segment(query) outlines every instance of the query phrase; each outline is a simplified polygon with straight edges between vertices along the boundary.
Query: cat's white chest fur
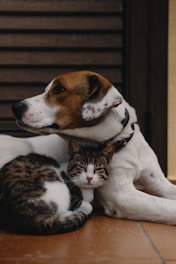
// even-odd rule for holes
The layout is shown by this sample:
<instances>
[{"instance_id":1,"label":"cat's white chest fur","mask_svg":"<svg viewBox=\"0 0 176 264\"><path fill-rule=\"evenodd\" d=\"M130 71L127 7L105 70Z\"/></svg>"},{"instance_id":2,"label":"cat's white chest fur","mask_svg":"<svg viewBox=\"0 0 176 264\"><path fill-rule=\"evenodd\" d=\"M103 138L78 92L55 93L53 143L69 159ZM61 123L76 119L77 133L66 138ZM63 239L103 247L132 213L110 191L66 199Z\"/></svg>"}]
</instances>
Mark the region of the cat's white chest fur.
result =
<instances>
[{"instance_id":1,"label":"cat's white chest fur","mask_svg":"<svg viewBox=\"0 0 176 264\"><path fill-rule=\"evenodd\" d=\"M81 192L82 190L83 200L88 202L91 203L94 197L94 189L90 189L82 188Z\"/></svg>"}]
</instances>

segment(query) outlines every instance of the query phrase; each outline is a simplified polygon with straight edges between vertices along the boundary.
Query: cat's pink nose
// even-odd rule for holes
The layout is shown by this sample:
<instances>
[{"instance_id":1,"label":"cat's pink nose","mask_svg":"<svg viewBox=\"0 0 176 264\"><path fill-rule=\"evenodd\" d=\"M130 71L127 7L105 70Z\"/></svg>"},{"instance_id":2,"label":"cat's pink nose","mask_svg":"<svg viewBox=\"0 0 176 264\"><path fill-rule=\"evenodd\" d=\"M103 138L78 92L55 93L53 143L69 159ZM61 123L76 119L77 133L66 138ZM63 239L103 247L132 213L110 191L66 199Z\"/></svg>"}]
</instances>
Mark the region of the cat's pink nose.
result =
<instances>
[{"instance_id":1,"label":"cat's pink nose","mask_svg":"<svg viewBox=\"0 0 176 264\"><path fill-rule=\"evenodd\" d=\"M89 184L93 178L94 177L87 176L87 180Z\"/></svg>"}]
</instances>

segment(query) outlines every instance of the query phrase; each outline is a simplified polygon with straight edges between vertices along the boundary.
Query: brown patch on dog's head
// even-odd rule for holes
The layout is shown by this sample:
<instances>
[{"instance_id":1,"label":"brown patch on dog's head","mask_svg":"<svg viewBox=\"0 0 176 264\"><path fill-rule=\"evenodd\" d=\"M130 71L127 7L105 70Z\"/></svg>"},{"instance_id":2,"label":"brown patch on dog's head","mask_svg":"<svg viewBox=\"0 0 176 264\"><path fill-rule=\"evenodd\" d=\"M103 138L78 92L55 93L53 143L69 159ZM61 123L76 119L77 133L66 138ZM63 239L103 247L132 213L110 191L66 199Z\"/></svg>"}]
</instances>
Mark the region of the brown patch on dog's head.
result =
<instances>
[{"instance_id":1,"label":"brown patch on dog's head","mask_svg":"<svg viewBox=\"0 0 176 264\"><path fill-rule=\"evenodd\" d=\"M79 72L75 72L67 73L60 75L55 78L49 91L49 94L58 94L60 98L61 100L61 98L65 91L73 95L73 94L78 95L83 101L88 100L99 99L105 95L107 91L112 85L106 78L97 73L92 72L88 71L81 71Z\"/></svg>"}]
</instances>

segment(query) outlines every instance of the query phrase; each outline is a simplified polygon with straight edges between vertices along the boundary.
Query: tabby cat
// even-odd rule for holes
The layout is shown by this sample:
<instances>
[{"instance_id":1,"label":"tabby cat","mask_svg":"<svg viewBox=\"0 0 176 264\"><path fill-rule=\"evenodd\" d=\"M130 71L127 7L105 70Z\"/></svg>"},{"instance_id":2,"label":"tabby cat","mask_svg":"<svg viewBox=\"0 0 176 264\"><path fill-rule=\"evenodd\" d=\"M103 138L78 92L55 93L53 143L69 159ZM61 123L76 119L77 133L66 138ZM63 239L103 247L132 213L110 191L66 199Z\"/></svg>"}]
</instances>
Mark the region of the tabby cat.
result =
<instances>
[{"instance_id":1,"label":"tabby cat","mask_svg":"<svg viewBox=\"0 0 176 264\"><path fill-rule=\"evenodd\" d=\"M0 227L13 231L31 234L38 234L43 235L63 233L75 230L82 226L88 218L92 210L90 203L93 198L93 188L100 186L107 179L108 173L108 164L113 154L107 155L107 151L98 152L82 149L75 141L70 144L70 159L68 163L68 174L62 169L56 161L48 157L36 154L31 154L24 156L20 156L3 166L0 172ZM87 172L85 177L86 170Z\"/></svg>"},{"instance_id":2,"label":"tabby cat","mask_svg":"<svg viewBox=\"0 0 176 264\"><path fill-rule=\"evenodd\" d=\"M83 204L77 209L72 208L71 195L74 195L74 204L76 200L79 206L81 203L82 197L79 189L74 192L75 186L71 187L71 182L69 186L67 186L64 181L65 173L61 169L56 161L45 156L34 154L30 154L26 156L20 156L7 164L0 170L0 226L9 229L13 231L34 234L50 234L63 233L75 230L83 225L91 211L90 207Z\"/></svg>"}]
</instances>

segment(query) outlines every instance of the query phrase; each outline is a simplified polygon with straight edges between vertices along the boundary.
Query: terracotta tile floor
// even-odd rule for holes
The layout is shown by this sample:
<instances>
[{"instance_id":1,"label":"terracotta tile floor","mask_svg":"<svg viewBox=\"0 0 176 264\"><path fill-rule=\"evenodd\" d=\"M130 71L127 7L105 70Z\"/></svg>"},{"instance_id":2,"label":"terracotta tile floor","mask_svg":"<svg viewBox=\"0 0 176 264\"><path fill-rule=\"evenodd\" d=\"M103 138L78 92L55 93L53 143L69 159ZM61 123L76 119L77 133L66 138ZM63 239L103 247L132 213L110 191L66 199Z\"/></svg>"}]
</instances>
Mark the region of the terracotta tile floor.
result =
<instances>
[{"instance_id":1,"label":"terracotta tile floor","mask_svg":"<svg viewBox=\"0 0 176 264\"><path fill-rule=\"evenodd\" d=\"M97 215L99 216L94 216L80 229L74 232L60 235L48 236L31 236L11 234L4 232L0 232L0 263L5 264L57 264L55 263L67 264L86 263L93 264L97 263L108 264L114 263L119 264L176 264L176 227L151 223L122 220L112 219L105 216Z\"/></svg>"}]
</instances>

